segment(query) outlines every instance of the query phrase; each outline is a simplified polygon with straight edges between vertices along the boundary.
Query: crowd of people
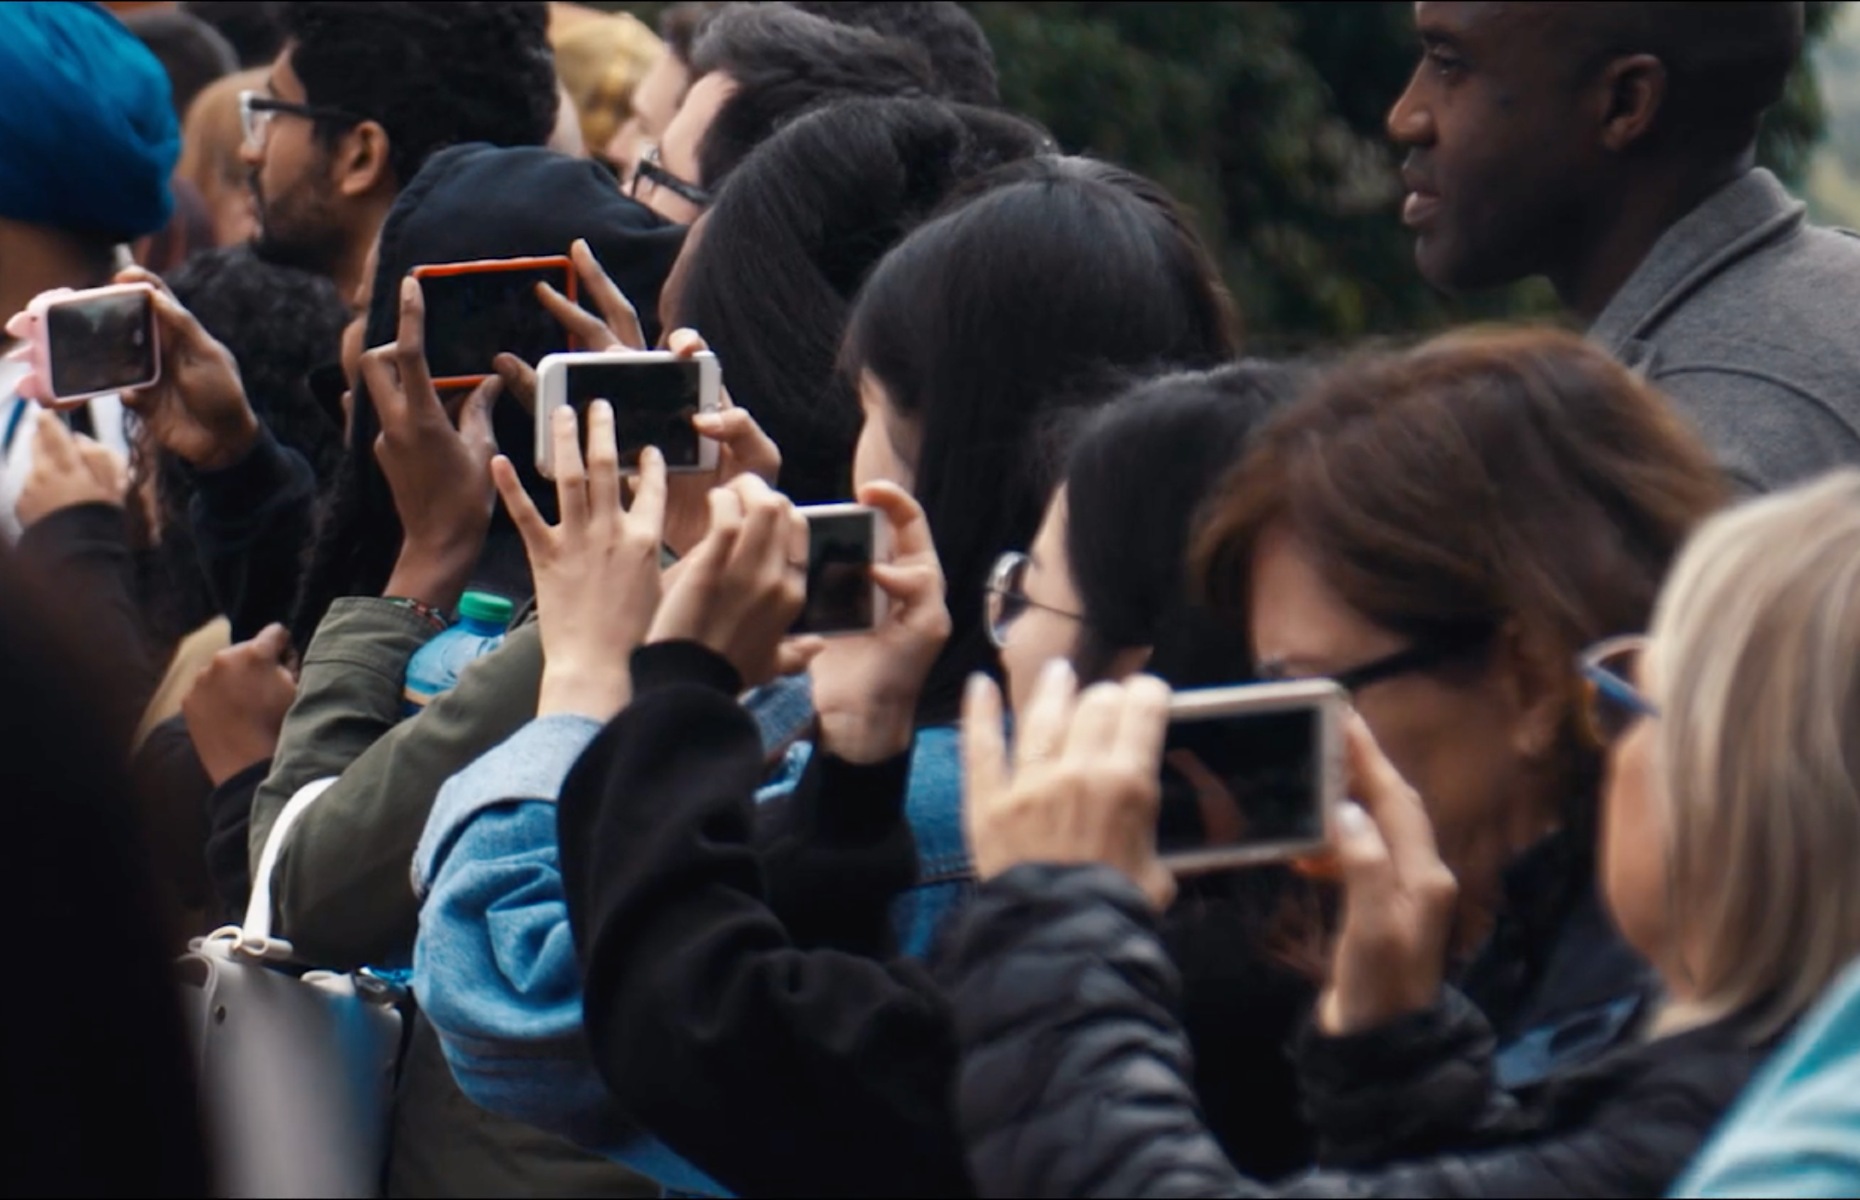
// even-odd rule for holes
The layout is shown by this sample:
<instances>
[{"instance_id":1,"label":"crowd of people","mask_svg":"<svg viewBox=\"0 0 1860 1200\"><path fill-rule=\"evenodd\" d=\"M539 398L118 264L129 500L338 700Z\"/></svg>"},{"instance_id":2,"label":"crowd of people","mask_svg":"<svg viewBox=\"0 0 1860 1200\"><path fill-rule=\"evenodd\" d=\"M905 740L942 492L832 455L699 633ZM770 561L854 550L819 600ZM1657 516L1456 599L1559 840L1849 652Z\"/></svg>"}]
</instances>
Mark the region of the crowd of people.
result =
<instances>
[{"instance_id":1,"label":"crowd of people","mask_svg":"<svg viewBox=\"0 0 1860 1200\"><path fill-rule=\"evenodd\" d=\"M1191 219L1164 188L1002 107L990 43L957 3L676 3L658 23L559 3L0 4L0 316L0 532L8 905L38 922L59 984L8 1024L8 1192L210 1194L228 1189L225 1111L173 963L196 940L263 909L281 952L253 970L357 974L402 1016L378 1189L390 1195L1845 1196L1860 1188L1860 312L1860 239L1815 225L1754 149L1803 49L1802 3L1416 3L1417 67L1389 111L1419 272L1450 294L1546 276L1568 315L1272 362L1246 354L1245 324ZM1172 872L1157 841L1171 697L1195 688L1327 679L1347 693L1341 801L1322 854L1204 875ZM425 266L567 255L574 285L533 295L578 349L716 356L727 397L692 421L716 466L673 473L657 448L623 463L614 398L537 417L538 366L502 344L483 383L437 385ZM37 296L113 284L147 287L161 356L155 383L53 404L27 315ZM804 506L852 500L877 512L890 551L869 568L881 612L851 637L794 635L807 591ZM469 590L509 601L509 627L447 687L411 703L410 664L452 626ZM279 1146L308 1135L287 1114L259 1133Z\"/></svg>"}]
</instances>

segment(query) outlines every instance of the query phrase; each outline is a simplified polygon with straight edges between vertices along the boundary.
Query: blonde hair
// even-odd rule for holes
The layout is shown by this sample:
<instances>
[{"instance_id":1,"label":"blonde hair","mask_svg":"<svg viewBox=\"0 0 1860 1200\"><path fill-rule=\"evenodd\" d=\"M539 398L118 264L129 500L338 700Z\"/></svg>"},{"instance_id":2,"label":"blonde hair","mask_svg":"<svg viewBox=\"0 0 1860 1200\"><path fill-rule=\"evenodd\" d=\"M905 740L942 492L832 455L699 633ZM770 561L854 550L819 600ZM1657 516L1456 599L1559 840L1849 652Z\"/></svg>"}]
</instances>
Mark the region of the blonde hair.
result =
<instances>
[{"instance_id":1,"label":"blonde hair","mask_svg":"<svg viewBox=\"0 0 1860 1200\"><path fill-rule=\"evenodd\" d=\"M1850 471L1722 513L1703 527L1680 558L1656 608L1650 653L1663 696L1654 749L1668 786L1671 923L1694 995L1661 1018L1662 1029L1738 1015L1755 1041L1774 1035L1801 1014L1860 951L1860 604L1860 471Z\"/></svg>"},{"instance_id":2,"label":"blonde hair","mask_svg":"<svg viewBox=\"0 0 1860 1200\"><path fill-rule=\"evenodd\" d=\"M591 148L604 147L631 116L633 95L638 85L666 49L661 39L630 13L599 14L564 22L551 32L558 76L578 111L584 141Z\"/></svg>"}]
</instances>

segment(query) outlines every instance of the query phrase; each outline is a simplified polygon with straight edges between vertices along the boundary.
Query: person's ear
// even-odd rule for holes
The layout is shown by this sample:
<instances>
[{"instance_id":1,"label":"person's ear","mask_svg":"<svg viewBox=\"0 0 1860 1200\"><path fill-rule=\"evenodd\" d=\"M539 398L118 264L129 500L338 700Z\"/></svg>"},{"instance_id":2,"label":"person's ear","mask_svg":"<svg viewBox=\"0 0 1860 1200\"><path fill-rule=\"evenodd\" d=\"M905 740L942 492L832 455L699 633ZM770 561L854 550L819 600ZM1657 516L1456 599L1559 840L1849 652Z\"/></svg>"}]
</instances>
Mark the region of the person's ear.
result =
<instances>
[{"instance_id":1,"label":"person's ear","mask_svg":"<svg viewBox=\"0 0 1860 1200\"><path fill-rule=\"evenodd\" d=\"M1653 129L1663 107L1668 85L1667 69L1657 57L1646 53L1617 58L1604 67L1599 87L1603 106L1601 128L1602 147L1612 153L1621 153L1645 140Z\"/></svg>"},{"instance_id":2,"label":"person's ear","mask_svg":"<svg viewBox=\"0 0 1860 1200\"><path fill-rule=\"evenodd\" d=\"M391 189L393 182L392 169L389 156L390 144L387 130L377 122L369 120L359 123L342 136L332 157L333 180L336 191L344 197L360 198L384 189Z\"/></svg>"},{"instance_id":3,"label":"person's ear","mask_svg":"<svg viewBox=\"0 0 1860 1200\"><path fill-rule=\"evenodd\" d=\"M1525 761L1540 762L1557 753L1573 698L1574 683L1567 656L1550 643L1550 639L1531 634L1512 622L1500 631L1495 649L1497 665L1513 718L1510 749Z\"/></svg>"}]
</instances>

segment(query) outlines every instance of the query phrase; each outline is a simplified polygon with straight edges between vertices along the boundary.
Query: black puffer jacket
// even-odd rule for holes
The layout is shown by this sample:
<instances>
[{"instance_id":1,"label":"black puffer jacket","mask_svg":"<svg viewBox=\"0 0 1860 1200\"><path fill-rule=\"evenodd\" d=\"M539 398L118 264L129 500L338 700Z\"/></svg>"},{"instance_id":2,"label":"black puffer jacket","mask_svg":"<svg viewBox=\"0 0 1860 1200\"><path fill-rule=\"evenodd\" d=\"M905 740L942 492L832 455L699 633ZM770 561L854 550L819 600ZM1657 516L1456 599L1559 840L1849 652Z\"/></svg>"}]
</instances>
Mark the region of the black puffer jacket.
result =
<instances>
[{"instance_id":1,"label":"black puffer jacket","mask_svg":"<svg viewBox=\"0 0 1860 1200\"><path fill-rule=\"evenodd\" d=\"M998 1196L1657 1196L1663 1194L1765 1056L1725 1023L1633 1045L1526 1092L1505 1093L1492 1082L1492 1032L1482 1016L1450 989L1435 1008L1363 1035L1332 1040L1306 1033L1295 1048L1309 1117L1318 1132L1321 1169L1269 1188L1237 1173L1206 1129L1189 1078L1191 1056L1176 1013L1180 985L1141 893L1109 867L1021 867L983 886L947 946L944 969L963 1055L957 1087L958 1121L979 1193Z\"/></svg>"}]
</instances>

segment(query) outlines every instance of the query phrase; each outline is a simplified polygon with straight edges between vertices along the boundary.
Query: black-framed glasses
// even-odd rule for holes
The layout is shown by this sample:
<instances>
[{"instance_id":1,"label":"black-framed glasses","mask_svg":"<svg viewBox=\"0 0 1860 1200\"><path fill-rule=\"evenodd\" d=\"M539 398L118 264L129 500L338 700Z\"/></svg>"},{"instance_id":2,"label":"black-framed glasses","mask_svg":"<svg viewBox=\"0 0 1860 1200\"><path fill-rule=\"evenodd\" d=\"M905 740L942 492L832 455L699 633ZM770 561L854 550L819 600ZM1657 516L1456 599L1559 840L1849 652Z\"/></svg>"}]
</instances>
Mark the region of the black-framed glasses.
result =
<instances>
[{"instance_id":1,"label":"black-framed glasses","mask_svg":"<svg viewBox=\"0 0 1860 1200\"><path fill-rule=\"evenodd\" d=\"M628 194L639 200L642 180L656 187L662 187L701 209L709 208L713 198L711 192L699 185L683 179L665 169L661 162L659 146L648 146L634 167Z\"/></svg>"},{"instance_id":2,"label":"black-framed glasses","mask_svg":"<svg viewBox=\"0 0 1860 1200\"><path fill-rule=\"evenodd\" d=\"M242 133L247 147L256 150L263 146L272 115L280 113L304 118L354 125L366 119L341 109L309 105L303 105L277 99L253 90L242 90L239 94L239 111Z\"/></svg>"},{"instance_id":3,"label":"black-framed glasses","mask_svg":"<svg viewBox=\"0 0 1860 1200\"><path fill-rule=\"evenodd\" d=\"M1597 747L1606 749L1620 739L1643 717L1659 717L1659 709L1633 682L1638 676L1640 658L1648 640L1641 634L1607 639L1591 647L1580 656L1577 663L1586 691L1583 713L1585 728Z\"/></svg>"},{"instance_id":4,"label":"black-framed glasses","mask_svg":"<svg viewBox=\"0 0 1860 1200\"><path fill-rule=\"evenodd\" d=\"M1407 647L1358 666L1325 675L1348 693L1354 694L1374 684L1404 675L1433 670L1482 650L1490 641L1490 631L1475 631L1462 635L1425 638ZM1281 661L1267 660L1259 664L1258 673L1262 681L1286 680L1293 677Z\"/></svg>"},{"instance_id":5,"label":"black-framed glasses","mask_svg":"<svg viewBox=\"0 0 1860 1200\"><path fill-rule=\"evenodd\" d=\"M1007 552L997 560L985 584L985 616L987 633L992 644L998 649L1005 648L1007 636L1013 623L1032 608L1083 623L1083 615L1034 601L1025 594L1024 586L1031 559L1025 553Z\"/></svg>"}]
</instances>

